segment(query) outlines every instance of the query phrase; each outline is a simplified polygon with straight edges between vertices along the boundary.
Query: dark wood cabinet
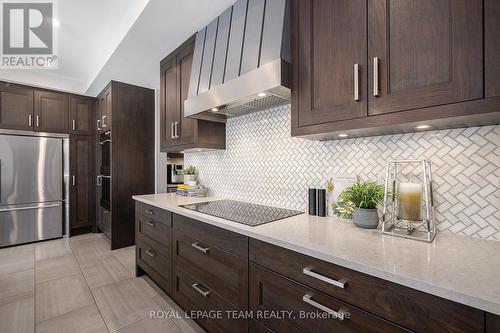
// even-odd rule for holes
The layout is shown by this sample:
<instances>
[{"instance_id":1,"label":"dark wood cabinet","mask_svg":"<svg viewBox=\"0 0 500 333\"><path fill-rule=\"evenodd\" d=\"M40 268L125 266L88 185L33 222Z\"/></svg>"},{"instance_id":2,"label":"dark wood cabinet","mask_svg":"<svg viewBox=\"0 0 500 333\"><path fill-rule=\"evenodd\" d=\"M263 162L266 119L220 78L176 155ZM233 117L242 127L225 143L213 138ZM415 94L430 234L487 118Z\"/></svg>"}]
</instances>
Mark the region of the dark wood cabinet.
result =
<instances>
[{"instance_id":1,"label":"dark wood cabinet","mask_svg":"<svg viewBox=\"0 0 500 333\"><path fill-rule=\"evenodd\" d=\"M367 80L363 78L367 72L367 55L366 51L367 33L367 15L366 0L354 0L350 1L338 0L326 1L302 0L295 2L294 10L296 38L293 50L294 54L294 84L296 89L292 91L293 104L296 109L297 125L304 126L367 116Z\"/></svg>"},{"instance_id":2,"label":"dark wood cabinet","mask_svg":"<svg viewBox=\"0 0 500 333\"><path fill-rule=\"evenodd\" d=\"M486 313L486 333L496 333L500 332L500 316L489 313Z\"/></svg>"},{"instance_id":3,"label":"dark wood cabinet","mask_svg":"<svg viewBox=\"0 0 500 333\"><path fill-rule=\"evenodd\" d=\"M77 96L70 96L70 134L83 135L93 135L93 124L94 102L95 98L88 98Z\"/></svg>"},{"instance_id":4,"label":"dark wood cabinet","mask_svg":"<svg viewBox=\"0 0 500 333\"><path fill-rule=\"evenodd\" d=\"M369 64L368 68L369 114L387 113L483 98L483 51L482 34L483 10L481 1L471 0L451 1L445 0L403 1L369 0L368 5L369 18L368 35L368 46Z\"/></svg>"},{"instance_id":5,"label":"dark wood cabinet","mask_svg":"<svg viewBox=\"0 0 500 333\"><path fill-rule=\"evenodd\" d=\"M292 136L323 140L345 137L354 137L411 132L419 125L430 125L432 129L439 129L498 124L500 116L500 47L496 37L499 27L497 16L500 11L498 1L490 0L481 1L471 0L456 1L442 0L407 1L369 0L343 1L292 0L292 60L294 67L292 98ZM359 65L358 70L354 70L355 63Z\"/></svg>"},{"instance_id":6,"label":"dark wood cabinet","mask_svg":"<svg viewBox=\"0 0 500 333\"><path fill-rule=\"evenodd\" d=\"M486 97L500 96L500 44L499 40L500 24L500 1L496 0L484 0L485 26L485 93Z\"/></svg>"},{"instance_id":7,"label":"dark wood cabinet","mask_svg":"<svg viewBox=\"0 0 500 333\"><path fill-rule=\"evenodd\" d=\"M225 149L225 124L200 120L191 119L184 117L184 102L187 98L194 50L194 44L195 40L193 36L160 62L160 147L162 152L178 152L187 149L202 148L213 149Z\"/></svg>"},{"instance_id":8,"label":"dark wood cabinet","mask_svg":"<svg viewBox=\"0 0 500 333\"><path fill-rule=\"evenodd\" d=\"M69 97L67 94L54 92L42 91L35 91L34 98L34 130L39 132L60 133L69 133Z\"/></svg>"},{"instance_id":9,"label":"dark wood cabinet","mask_svg":"<svg viewBox=\"0 0 500 333\"><path fill-rule=\"evenodd\" d=\"M93 140L92 136L73 135L70 138L70 217L72 233L78 233L75 229L92 227L94 222L94 206L93 202L94 198L93 173Z\"/></svg>"},{"instance_id":10,"label":"dark wood cabinet","mask_svg":"<svg viewBox=\"0 0 500 333\"><path fill-rule=\"evenodd\" d=\"M96 196L99 203L97 224L99 229L104 232L110 238L112 250L135 244L135 221L133 195L140 193L153 193L155 189L154 165L155 155L154 147L155 135L154 125L155 109L154 90L115 81L111 81L99 94L97 112L100 121L98 125L96 167L100 181ZM98 132L108 132L101 136Z\"/></svg>"},{"instance_id":11,"label":"dark wood cabinet","mask_svg":"<svg viewBox=\"0 0 500 333\"><path fill-rule=\"evenodd\" d=\"M34 93L32 89L16 85L6 82L0 82L0 128L7 129L33 131L33 97Z\"/></svg>"}]
</instances>

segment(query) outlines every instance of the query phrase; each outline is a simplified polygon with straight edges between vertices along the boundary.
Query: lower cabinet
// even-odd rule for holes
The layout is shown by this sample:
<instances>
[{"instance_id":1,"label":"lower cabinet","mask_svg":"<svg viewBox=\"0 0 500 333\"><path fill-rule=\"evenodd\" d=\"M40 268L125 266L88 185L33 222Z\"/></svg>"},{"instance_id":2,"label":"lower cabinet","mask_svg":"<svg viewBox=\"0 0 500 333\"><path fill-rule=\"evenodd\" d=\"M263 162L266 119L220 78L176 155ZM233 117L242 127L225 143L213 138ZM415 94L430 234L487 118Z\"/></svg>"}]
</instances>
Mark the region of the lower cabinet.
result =
<instances>
[{"instance_id":1,"label":"lower cabinet","mask_svg":"<svg viewBox=\"0 0 500 333\"><path fill-rule=\"evenodd\" d=\"M136 275L147 274L192 318L209 332L253 332L257 333L284 332L315 332L389 333L393 332L458 333L487 333L500 332L500 317L495 315L339 266L236 233L152 206L136 202Z\"/></svg>"}]
</instances>

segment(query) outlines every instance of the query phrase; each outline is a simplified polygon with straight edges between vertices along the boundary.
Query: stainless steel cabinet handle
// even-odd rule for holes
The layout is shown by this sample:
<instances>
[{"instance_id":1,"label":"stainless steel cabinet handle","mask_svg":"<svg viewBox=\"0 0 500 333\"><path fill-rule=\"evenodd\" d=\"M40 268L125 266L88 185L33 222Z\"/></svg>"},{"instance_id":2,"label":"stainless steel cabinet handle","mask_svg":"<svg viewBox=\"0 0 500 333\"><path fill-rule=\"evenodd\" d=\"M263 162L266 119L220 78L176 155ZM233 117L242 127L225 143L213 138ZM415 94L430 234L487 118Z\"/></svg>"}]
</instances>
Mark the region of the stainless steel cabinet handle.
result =
<instances>
[{"instance_id":1,"label":"stainless steel cabinet handle","mask_svg":"<svg viewBox=\"0 0 500 333\"><path fill-rule=\"evenodd\" d=\"M99 175L97 177L97 186L101 186L102 184L102 177L103 176Z\"/></svg>"},{"instance_id":2,"label":"stainless steel cabinet handle","mask_svg":"<svg viewBox=\"0 0 500 333\"><path fill-rule=\"evenodd\" d=\"M103 128L107 128L107 125L105 120L107 119L107 116L102 116L102 126Z\"/></svg>"},{"instance_id":3,"label":"stainless steel cabinet handle","mask_svg":"<svg viewBox=\"0 0 500 333\"><path fill-rule=\"evenodd\" d=\"M208 253L210 249L211 248L205 248L201 247L198 243L192 243L192 247L204 253Z\"/></svg>"},{"instance_id":4,"label":"stainless steel cabinet handle","mask_svg":"<svg viewBox=\"0 0 500 333\"><path fill-rule=\"evenodd\" d=\"M39 127L39 115L37 115L36 118L36 127Z\"/></svg>"},{"instance_id":5,"label":"stainless steel cabinet handle","mask_svg":"<svg viewBox=\"0 0 500 333\"><path fill-rule=\"evenodd\" d=\"M210 291L204 291L199 288L199 284L198 283L194 283L193 285L192 283L192 288L202 295L202 296L207 297L210 293Z\"/></svg>"},{"instance_id":6,"label":"stainless steel cabinet handle","mask_svg":"<svg viewBox=\"0 0 500 333\"><path fill-rule=\"evenodd\" d=\"M355 63L357 64L354 64L354 99L355 101L359 101L360 100L359 93L359 64Z\"/></svg>"},{"instance_id":7,"label":"stainless steel cabinet handle","mask_svg":"<svg viewBox=\"0 0 500 333\"><path fill-rule=\"evenodd\" d=\"M156 253L155 252L151 250L147 250L146 252L149 256L154 257L156 256Z\"/></svg>"},{"instance_id":8,"label":"stainless steel cabinet handle","mask_svg":"<svg viewBox=\"0 0 500 333\"><path fill-rule=\"evenodd\" d=\"M173 122L171 124L171 138L174 139L175 137L174 131L176 130L174 128L175 126Z\"/></svg>"},{"instance_id":9,"label":"stainless steel cabinet handle","mask_svg":"<svg viewBox=\"0 0 500 333\"><path fill-rule=\"evenodd\" d=\"M310 276L322 281L340 288L344 288L347 283L347 281L343 279L337 281L314 272L311 267L307 267L303 269L303 274Z\"/></svg>"},{"instance_id":10,"label":"stainless steel cabinet handle","mask_svg":"<svg viewBox=\"0 0 500 333\"><path fill-rule=\"evenodd\" d=\"M72 186L74 187L76 184L76 177L74 174L72 177Z\"/></svg>"},{"instance_id":11,"label":"stainless steel cabinet handle","mask_svg":"<svg viewBox=\"0 0 500 333\"><path fill-rule=\"evenodd\" d=\"M378 57L374 57L373 60L373 93L374 97L378 97L380 96L379 81L379 64L380 60Z\"/></svg>"},{"instance_id":12,"label":"stainless steel cabinet handle","mask_svg":"<svg viewBox=\"0 0 500 333\"><path fill-rule=\"evenodd\" d=\"M31 128L32 124L32 116L30 113L28 116L28 126L30 126Z\"/></svg>"},{"instance_id":13,"label":"stainless steel cabinet handle","mask_svg":"<svg viewBox=\"0 0 500 333\"><path fill-rule=\"evenodd\" d=\"M303 296L303 301L308 304L320 310L325 312L338 319L339 320L343 320L344 318L344 314L341 310L337 311L331 309L313 300L312 299L312 295L308 294L307 294Z\"/></svg>"},{"instance_id":14,"label":"stainless steel cabinet handle","mask_svg":"<svg viewBox=\"0 0 500 333\"><path fill-rule=\"evenodd\" d=\"M100 124L101 126L101 120L97 120L97 129L98 131L101 130Z\"/></svg>"},{"instance_id":15,"label":"stainless steel cabinet handle","mask_svg":"<svg viewBox=\"0 0 500 333\"><path fill-rule=\"evenodd\" d=\"M175 121L174 123L174 127L175 131L174 132L175 138L179 138L180 136L179 137L179 132L178 128L179 122Z\"/></svg>"},{"instance_id":16,"label":"stainless steel cabinet handle","mask_svg":"<svg viewBox=\"0 0 500 333\"><path fill-rule=\"evenodd\" d=\"M72 121L72 130L75 131L76 129L76 122L74 118Z\"/></svg>"},{"instance_id":17,"label":"stainless steel cabinet handle","mask_svg":"<svg viewBox=\"0 0 500 333\"><path fill-rule=\"evenodd\" d=\"M53 204L49 205L46 205L30 206L15 208L8 208L0 209L0 212L16 211L29 210L47 208L53 208L58 207L61 205L59 204Z\"/></svg>"},{"instance_id":18,"label":"stainless steel cabinet handle","mask_svg":"<svg viewBox=\"0 0 500 333\"><path fill-rule=\"evenodd\" d=\"M153 210L145 209L144 212L151 215L154 215L154 211Z\"/></svg>"},{"instance_id":19,"label":"stainless steel cabinet handle","mask_svg":"<svg viewBox=\"0 0 500 333\"><path fill-rule=\"evenodd\" d=\"M149 221L145 221L144 223L148 225L153 228L154 228L154 223Z\"/></svg>"}]
</instances>

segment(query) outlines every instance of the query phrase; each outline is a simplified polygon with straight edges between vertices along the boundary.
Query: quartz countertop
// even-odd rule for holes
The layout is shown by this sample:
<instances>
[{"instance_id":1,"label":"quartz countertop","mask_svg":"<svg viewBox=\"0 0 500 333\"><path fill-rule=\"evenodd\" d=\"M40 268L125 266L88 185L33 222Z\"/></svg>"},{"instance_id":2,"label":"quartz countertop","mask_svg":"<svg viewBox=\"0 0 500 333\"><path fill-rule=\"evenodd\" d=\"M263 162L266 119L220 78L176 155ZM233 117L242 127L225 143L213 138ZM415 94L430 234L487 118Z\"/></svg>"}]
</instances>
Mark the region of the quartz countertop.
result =
<instances>
[{"instance_id":1,"label":"quartz countertop","mask_svg":"<svg viewBox=\"0 0 500 333\"><path fill-rule=\"evenodd\" d=\"M361 229L332 217L317 217L304 214L253 227L189 210L178 206L199 202L222 199L221 197L191 198L179 196L175 194L134 195L133 199L148 204L219 227L292 250L364 273L492 313L500 316L500 242L477 239L445 233L438 233L433 243L428 243L383 235L377 230L369 230Z\"/></svg>"}]
</instances>

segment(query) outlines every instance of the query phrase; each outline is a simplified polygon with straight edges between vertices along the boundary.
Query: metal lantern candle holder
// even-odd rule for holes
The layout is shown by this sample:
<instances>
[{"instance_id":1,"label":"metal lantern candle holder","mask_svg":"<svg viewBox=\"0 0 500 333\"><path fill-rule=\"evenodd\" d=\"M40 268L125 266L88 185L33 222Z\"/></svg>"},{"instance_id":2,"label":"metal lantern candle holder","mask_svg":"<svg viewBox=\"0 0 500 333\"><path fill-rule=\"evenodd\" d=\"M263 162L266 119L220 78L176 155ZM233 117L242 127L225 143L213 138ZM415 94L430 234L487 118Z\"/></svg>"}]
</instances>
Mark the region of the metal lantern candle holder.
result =
<instances>
[{"instance_id":1,"label":"metal lantern candle holder","mask_svg":"<svg viewBox=\"0 0 500 333\"><path fill-rule=\"evenodd\" d=\"M436 227L434 213L434 206L432 188L432 184L431 163L426 160L415 159L417 160L403 160L387 161L385 180L385 189L383 213L382 233L395 236L424 241L428 242L432 242L436 234Z\"/></svg>"}]
</instances>

